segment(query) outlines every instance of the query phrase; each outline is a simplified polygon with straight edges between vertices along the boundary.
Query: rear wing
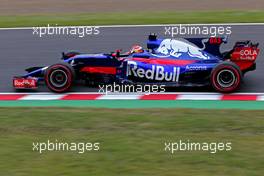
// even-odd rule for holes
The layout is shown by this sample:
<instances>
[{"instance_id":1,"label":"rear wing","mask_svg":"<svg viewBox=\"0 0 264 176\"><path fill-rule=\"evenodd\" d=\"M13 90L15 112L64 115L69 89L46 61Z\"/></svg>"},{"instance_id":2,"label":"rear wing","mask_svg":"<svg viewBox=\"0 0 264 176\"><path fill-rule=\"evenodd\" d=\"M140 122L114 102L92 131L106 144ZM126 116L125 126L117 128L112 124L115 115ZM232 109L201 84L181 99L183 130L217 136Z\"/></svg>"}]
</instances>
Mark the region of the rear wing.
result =
<instances>
[{"instance_id":1,"label":"rear wing","mask_svg":"<svg viewBox=\"0 0 264 176\"><path fill-rule=\"evenodd\" d=\"M253 43L249 40L243 40L241 41L237 41L235 44L234 48L239 47L245 47L246 46L254 48L258 48L259 44L260 43Z\"/></svg>"},{"instance_id":2,"label":"rear wing","mask_svg":"<svg viewBox=\"0 0 264 176\"><path fill-rule=\"evenodd\" d=\"M252 43L251 41L247 40L243 41L237 41L234 46L232 50L228 52L226 56L225 55L225 59L228 59L235 63L239 66L241 71L244 73L248 71L254 70L256 68L256 64L255 62L259 54L260 50L258 47L259 43Z\"/></svg>"}]
</instances>

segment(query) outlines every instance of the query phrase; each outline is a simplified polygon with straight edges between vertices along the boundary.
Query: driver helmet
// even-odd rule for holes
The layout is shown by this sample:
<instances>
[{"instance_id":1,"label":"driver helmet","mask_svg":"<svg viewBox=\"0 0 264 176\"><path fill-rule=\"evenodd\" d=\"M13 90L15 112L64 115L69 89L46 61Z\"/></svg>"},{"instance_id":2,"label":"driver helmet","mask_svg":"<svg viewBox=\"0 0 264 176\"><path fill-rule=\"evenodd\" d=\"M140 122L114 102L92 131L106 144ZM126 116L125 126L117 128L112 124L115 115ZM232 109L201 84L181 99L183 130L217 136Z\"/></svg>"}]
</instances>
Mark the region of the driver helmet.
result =
<instances>
[{"instance_id":1,"label":"driver helmet","mask_svg":"<svg viewBox=\"0 0 264 176\"><path fill-rule=\"evenodd\" d=\"M131 49L130 53L132 54L135 53L140 53L144 52L144 50L142 46L138 45L134 45Z\"/></svg>"}]
</instances>

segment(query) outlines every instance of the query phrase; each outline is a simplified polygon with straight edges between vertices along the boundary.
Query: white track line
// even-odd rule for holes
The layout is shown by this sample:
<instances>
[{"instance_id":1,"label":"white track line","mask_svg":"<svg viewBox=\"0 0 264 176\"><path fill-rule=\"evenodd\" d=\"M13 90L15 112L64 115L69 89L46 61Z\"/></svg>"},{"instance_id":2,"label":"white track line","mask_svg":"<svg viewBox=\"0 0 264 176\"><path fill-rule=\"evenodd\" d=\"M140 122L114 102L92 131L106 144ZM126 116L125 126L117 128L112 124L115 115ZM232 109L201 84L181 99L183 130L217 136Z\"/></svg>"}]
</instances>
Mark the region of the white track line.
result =
<instances>
[{"instance_id":1,"label":"white track line","mask_svg":"<svg viewBox=\"0 0 264 176\"><path fill-rule=\"evenodd\" d=\"M43 95L37 94L39 95L27 95L19 99L20 100L58 100L64 97L64 95L53 95L55 94L51 95L52 94L48 95Z\"/></svg>"},{"instance_id":2,"label":"white track line","mask_svg":"<svg viewBox=\"0 0 264 176\"><path fill-rule=\"evenodd\" d=\"M264 95L259 96L257 97L257 101L264 101Z\"/></svg>"},{"instance_id":3,"label":"white track line","mask_svg":"<svg viewBox=\"0 0 264 176\"><path fill-rule=\"evenodd\" d=\"M198 95L192 94L180 94L177 98L177 100L220 100L222 96L221 95L217 95L216 93L216 95L208 94L201 95L197 94Z\"/></svg>"},{"instance_id":4,"label":"white track line","mask_svg":"<svg viewBox=\"0 0 264 176\"><path fill-rule=\"evenodd\" d=\"M86 25L87 26L91 26L103 28L118 28L135 27L157 27L174 26L180 26L178 25L187 26L221 26L225 25L240 26L250 26L258 25L256 26L263 25L264 25L264 23L216 23L212 24L158 24L140 25L99 25L101 26L95 25ZM31 30L35 27L17 27L15 28L0 28L0 30ZM85 25L80 26L55 26L54 24L54 27L85 27ZM46 26L34 26L37 27L48 27Z\"/></svg>"}]
</instances>

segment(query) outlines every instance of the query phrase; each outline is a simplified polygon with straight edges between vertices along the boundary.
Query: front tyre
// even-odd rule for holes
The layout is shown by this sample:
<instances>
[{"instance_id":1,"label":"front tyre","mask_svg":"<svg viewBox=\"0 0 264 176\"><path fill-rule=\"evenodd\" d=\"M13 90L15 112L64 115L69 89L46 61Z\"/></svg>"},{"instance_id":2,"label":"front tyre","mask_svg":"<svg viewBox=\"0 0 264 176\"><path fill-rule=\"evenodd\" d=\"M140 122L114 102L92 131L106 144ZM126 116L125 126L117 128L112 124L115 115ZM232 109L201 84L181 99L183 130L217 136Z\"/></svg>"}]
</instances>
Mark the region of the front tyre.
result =
<instances>
[{"instance_id":1,"label":"front tyre","mask_svg":"<svg viewBox=\"0 0 264 176\"><path fill-rule=\"evenodd\" d=\"M231 62L222 62L213 69L211 73L211 84L214 89L219 92L226 93L232 92L238 89L241 83L242 75L242 74L239 67L235 64Z\"/></svg>"},{"instance_id":2,"label":"front tyre","mask_svg":"<svg viewBox=\"0 0 264 176\"><path fill-rule=\"evenodd\" d=\"M55 64L48 67L46 71L44 76L45 82L48 88L52 91L57 93L61 93L69 91L73 84L74 76L74 71L72 67L72 66L67 63L58 63L60 64Z\"/></svg>"}]
</instances>

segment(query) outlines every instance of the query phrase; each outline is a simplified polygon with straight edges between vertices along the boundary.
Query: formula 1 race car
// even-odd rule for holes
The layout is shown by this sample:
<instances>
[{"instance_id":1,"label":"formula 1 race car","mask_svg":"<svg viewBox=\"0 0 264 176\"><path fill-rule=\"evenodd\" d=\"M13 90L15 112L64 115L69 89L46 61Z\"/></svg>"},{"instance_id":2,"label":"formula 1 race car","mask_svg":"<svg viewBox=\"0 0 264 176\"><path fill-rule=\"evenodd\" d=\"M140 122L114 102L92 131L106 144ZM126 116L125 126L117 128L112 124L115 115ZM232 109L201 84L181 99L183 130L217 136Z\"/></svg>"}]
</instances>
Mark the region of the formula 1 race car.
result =
<instances>
[{"instance_id":1,"label":"formula 1 race car","mask_svg":"<svg viewBox=\"0 0 264 176\"><path fill-rule=\"evenodd\" d=\"M151 34L148 39L146 50L139 46L135 46L128 52L124 54L118 51L108 54L83 54L75 52L63 53L62 61L56 64L44 67L32 67L25 70L29 73L22 76L14 77L13 82L14 89L36 89L42 80L51 91L59 93L68 92L73 85L75 81L82 80L88 85L93 84L147 84L164 85L169 87L180 86L212 86L217 92L232 92L238 89L244 74L256 68L256 59L259 53L258 43L254 44L250 41L238 41L230 51L220 53L220 45L227 42L227 38L214 37L206 38L161 39L158 39L155 34Z\"/></svg>"}]
</instances>

